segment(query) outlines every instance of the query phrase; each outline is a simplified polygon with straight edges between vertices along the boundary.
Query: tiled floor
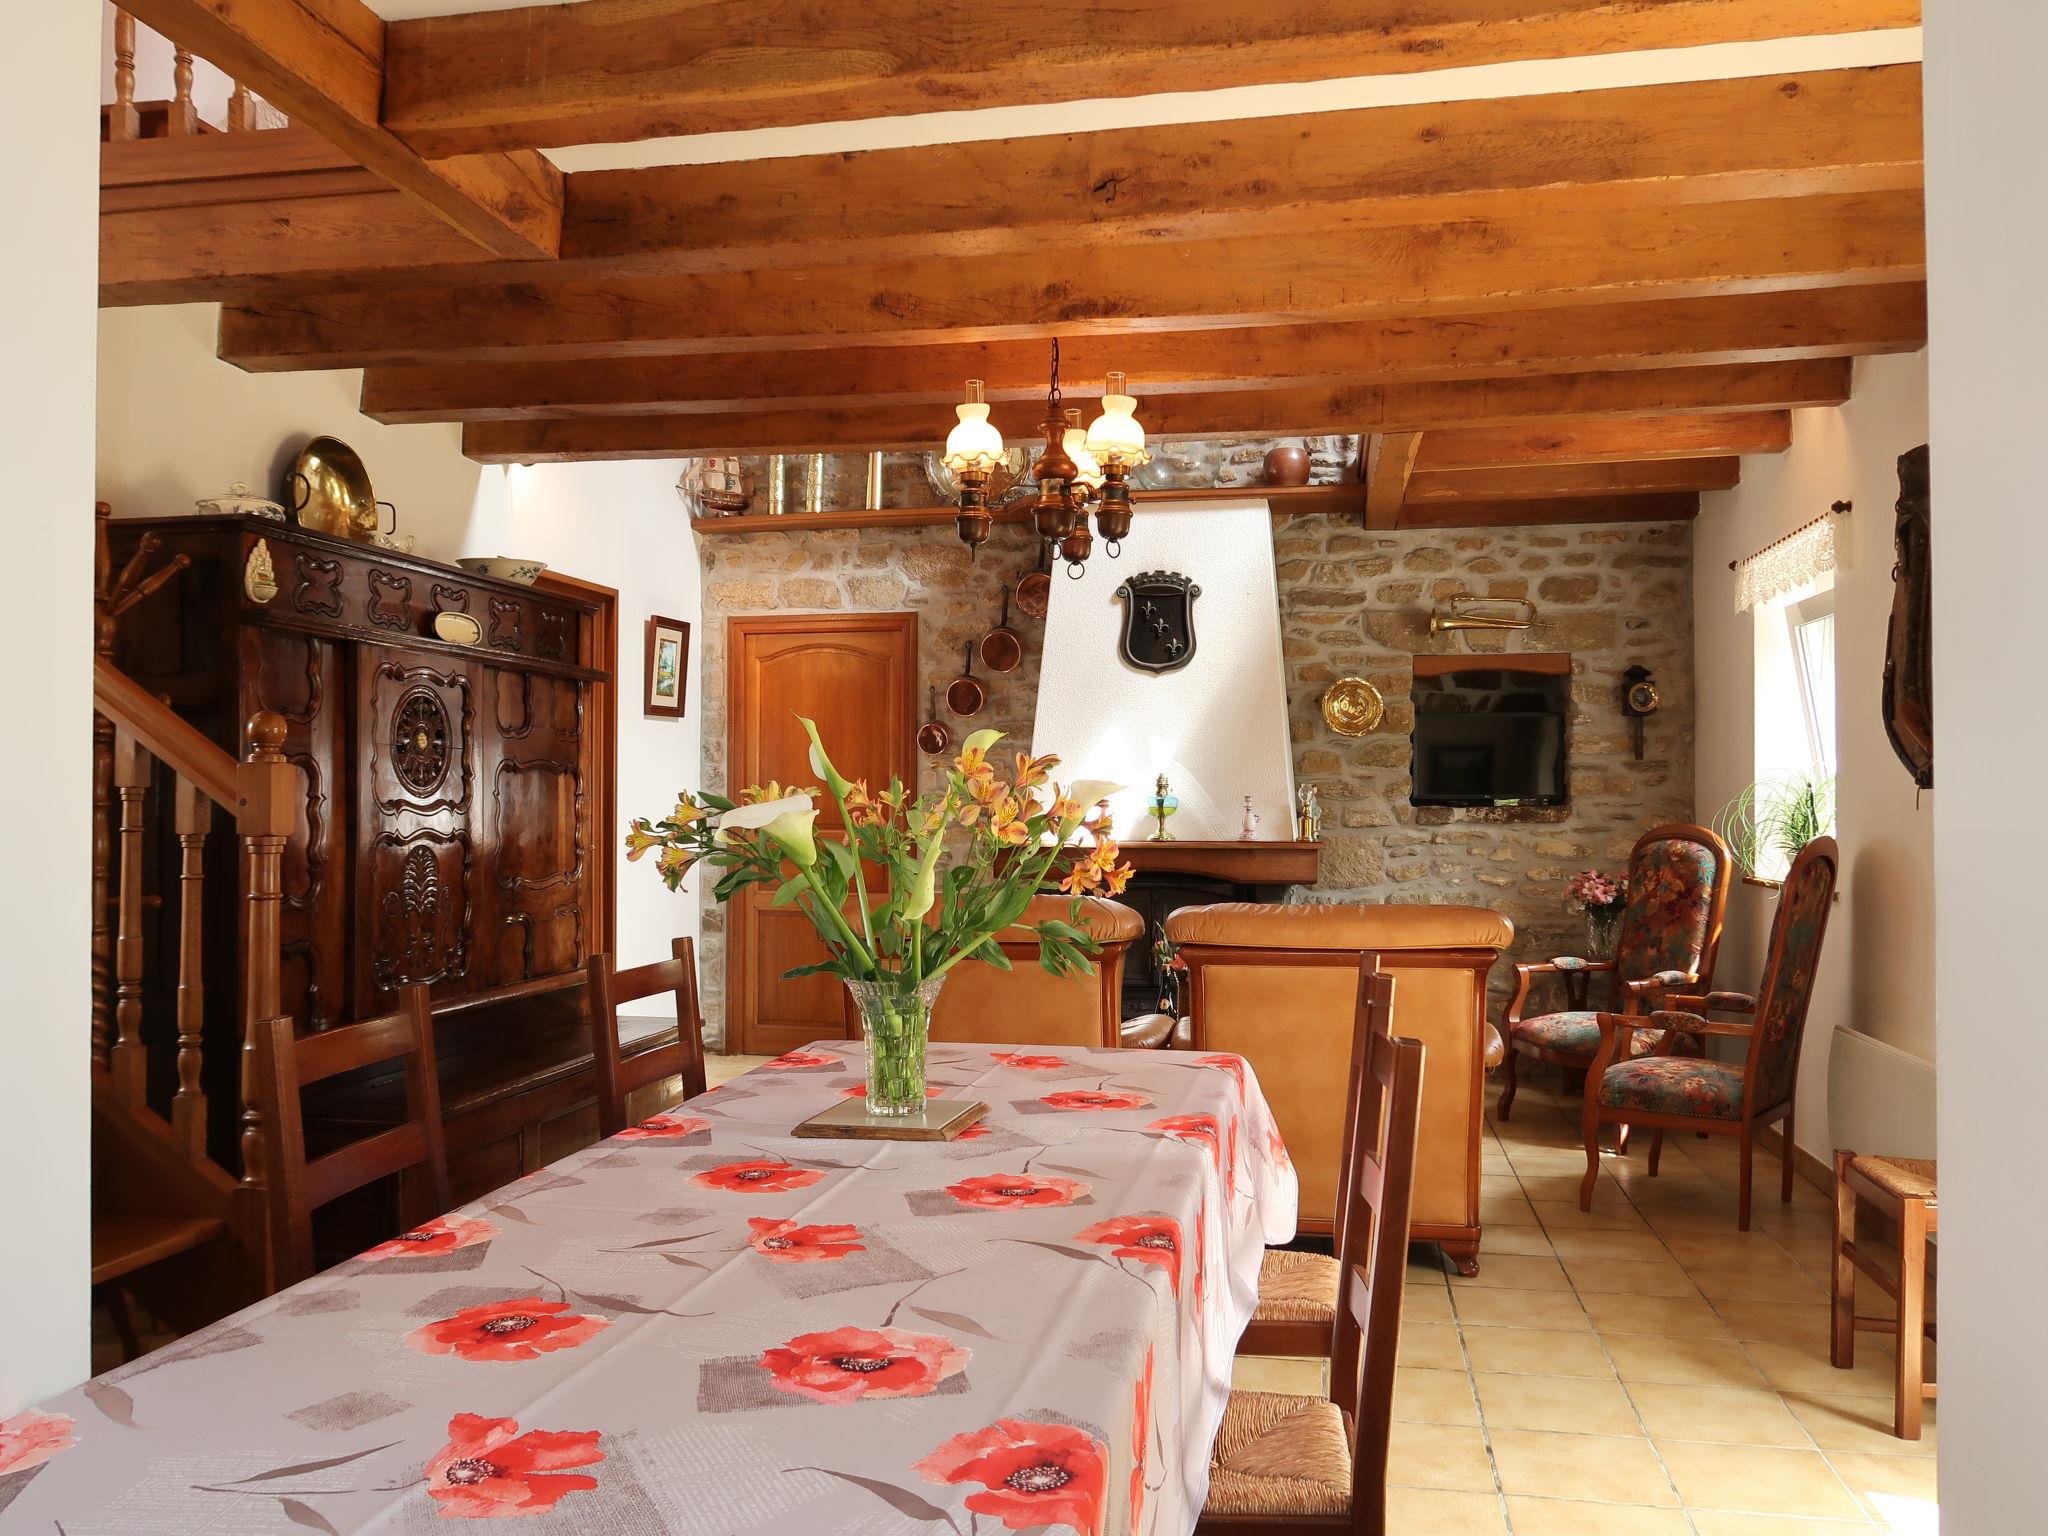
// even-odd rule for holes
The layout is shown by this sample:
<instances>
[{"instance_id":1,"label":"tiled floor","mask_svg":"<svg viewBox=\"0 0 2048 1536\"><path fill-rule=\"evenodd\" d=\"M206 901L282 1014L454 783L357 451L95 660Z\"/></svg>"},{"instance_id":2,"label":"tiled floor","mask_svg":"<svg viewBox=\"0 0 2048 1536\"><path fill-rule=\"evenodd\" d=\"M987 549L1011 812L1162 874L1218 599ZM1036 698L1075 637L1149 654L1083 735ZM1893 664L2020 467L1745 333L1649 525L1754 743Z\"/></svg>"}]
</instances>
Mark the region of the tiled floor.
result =
<instances>
[{"instance_id":1,"label":"tiled floor","mask_svg":"<svg viewBox=\"0 0 2048 1536\"><path fill-rule=\"evenodd\" d=\"M1524 1084L1510 1125L1487 1124L1482 1167L1482 1272L1469 1280L1447 1271L1433 1247L1414 1249L1405 1304L1390 1467L1390 1528L1398 1536L1934 1536L1936 1430L1931 1403L1923 1440L1907 1443L1891 1436L1892 1382L1886 1336L1859 1334L1856 1368L1837 1371L1828 1362L1829 1203L1801 1180L1788 1207L1777 1202L1778 1161L1758 1153L1754 1230L1736 1230L1734 1140L1669 1137L1657 1180L1645 1177L1646 1136L1627 1159L1605 1158L1591 1214L1577 1209L1585 1163L1576 1117L1579 1102ZM1320 1363L1240 1359L1239 1385L1302 1393L1321 1391ZM1867 1284L1858 1300L1867 1314L1885 1303Z\"/></svg>"}]
</instances>

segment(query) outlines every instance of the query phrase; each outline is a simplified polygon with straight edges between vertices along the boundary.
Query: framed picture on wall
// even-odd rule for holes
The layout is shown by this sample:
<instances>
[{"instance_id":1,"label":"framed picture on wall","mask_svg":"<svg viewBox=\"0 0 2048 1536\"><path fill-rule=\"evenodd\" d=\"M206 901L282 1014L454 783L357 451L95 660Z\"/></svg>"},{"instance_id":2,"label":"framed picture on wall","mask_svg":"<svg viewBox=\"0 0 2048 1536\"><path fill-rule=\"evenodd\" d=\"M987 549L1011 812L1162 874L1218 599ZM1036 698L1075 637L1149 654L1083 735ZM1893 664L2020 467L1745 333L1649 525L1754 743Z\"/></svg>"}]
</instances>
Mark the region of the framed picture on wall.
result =
<instances>
[{"instance_id":1,"label":"framed picture on wall","mask_svg":"<svg viewBox=\"0 0 2048 1536\"><path fill-rule=\"evenodd\" d=\"M690 628L687 623L656 615L647 619L644 715L657 718L682 718L684 714Z\"/></svg>"}]
</instances>

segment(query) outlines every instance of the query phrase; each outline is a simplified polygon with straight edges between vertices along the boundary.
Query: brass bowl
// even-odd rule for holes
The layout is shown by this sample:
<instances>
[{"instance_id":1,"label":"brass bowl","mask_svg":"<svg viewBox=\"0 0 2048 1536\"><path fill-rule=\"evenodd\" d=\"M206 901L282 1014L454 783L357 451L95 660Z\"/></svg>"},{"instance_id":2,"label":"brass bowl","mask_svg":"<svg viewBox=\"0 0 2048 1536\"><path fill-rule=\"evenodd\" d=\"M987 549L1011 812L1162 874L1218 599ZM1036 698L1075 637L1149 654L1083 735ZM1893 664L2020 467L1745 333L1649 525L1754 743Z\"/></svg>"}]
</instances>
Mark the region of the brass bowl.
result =
<instances>
[{"instance_id":1,"label":"brass bowl","mask_svg":"<svg viewBox=\"0 0 2048 1536\"><path fill-rule=\"evenodd\" d=\"M1384 697L1370 681L1357 677L1345 677L1332 684L1322 698L1322 711L1326 724L1337 734L1349 737L1363 736L1375 730L1385 717Z\"/></svg>"},{"instance_id":2,"label":"brass bowl","mask_svg":"<svg viewBox=\"0 0 2048 1536\"><path fill-rule=\"evenodd\" d=\"M367 472L359 455L350 446L331 436L312 437L301 449L287 475L286 488L294 520L302 527L334 536L368 542L378 528L378 509Z\"/></svg>"}]
</instances>

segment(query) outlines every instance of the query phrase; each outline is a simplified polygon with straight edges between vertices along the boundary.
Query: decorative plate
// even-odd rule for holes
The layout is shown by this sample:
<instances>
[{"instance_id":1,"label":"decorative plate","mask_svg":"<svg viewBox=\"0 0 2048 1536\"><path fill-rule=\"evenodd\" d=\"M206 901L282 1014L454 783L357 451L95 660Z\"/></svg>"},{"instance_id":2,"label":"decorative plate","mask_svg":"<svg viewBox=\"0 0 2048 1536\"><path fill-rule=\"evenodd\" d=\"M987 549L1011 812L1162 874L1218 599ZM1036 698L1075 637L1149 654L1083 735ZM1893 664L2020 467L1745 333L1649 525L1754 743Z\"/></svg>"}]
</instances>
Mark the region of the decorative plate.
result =
<instances>
[{"instance_id":1,"label":"decorative plate","mask_svg":"<svg viewBox=\"0 0 2048 1536\"><path fill-rule=\"evenodd\" d=\"M1322 711L1326 723L1337 734L1349 737L1363 736L1375 730L1384 718L1385 706L1383 696L1371 682L1361 677L1345 677L1332 684L1322 698Z\"/></svg>"}]
</instances>

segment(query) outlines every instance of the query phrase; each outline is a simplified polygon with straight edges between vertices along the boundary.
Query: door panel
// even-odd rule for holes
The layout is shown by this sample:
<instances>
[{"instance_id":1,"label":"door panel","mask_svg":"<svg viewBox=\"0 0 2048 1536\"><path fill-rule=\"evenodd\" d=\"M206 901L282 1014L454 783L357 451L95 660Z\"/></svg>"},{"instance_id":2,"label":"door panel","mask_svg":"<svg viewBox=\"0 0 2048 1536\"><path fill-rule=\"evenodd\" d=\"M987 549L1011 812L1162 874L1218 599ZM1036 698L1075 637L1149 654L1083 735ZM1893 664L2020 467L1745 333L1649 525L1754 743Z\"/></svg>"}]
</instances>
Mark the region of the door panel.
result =
<instances>
[{"instance_id":1,"label":"door panel","mask_svg":"<svg viewBox=\"0 0 2048 1536\"><path fill-rule=\"evenodd\" d=\"M893 776L915 784L917 618L915 613L746 617L729 620L729 792L769 783L811 785L807 738L796 716L813 717L840 773L881 788ZM784 970L825 959L823 947L801 913L767 908L771 891L755 888L730 904L727 964L727 1049L748 1053L778 1053L811 1039L852 1034L854 1024L840 980L827 975L782 981ZM841 831L836 807L821 800L819 829Z\"/></svg>"}]
</instances>

